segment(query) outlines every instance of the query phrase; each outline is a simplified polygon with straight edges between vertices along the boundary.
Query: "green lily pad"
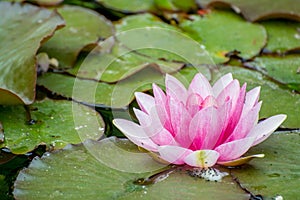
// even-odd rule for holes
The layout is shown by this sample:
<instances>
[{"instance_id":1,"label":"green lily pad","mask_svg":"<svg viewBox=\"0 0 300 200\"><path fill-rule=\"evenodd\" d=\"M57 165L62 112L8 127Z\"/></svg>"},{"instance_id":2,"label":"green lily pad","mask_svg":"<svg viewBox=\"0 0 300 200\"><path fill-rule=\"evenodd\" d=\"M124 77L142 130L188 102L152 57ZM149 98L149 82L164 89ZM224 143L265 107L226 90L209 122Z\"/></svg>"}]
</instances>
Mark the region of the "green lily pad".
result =
<instances>
[{"instance_id":1,"label":"green lily pad","mask_svg":"<svg viewBox=\"0 0 300 200\"><path fill-rule=\"evenodd\" d=\"M243 0L196 0L202 6L208 7L221 6L227 5L232 7L236 12L241 13L245 16L245 18L251 21L256 21L265 19L276 18L280 18L295 19L300 21L300 10L299 1L291 0L275 0L277 1L270 0L266 0L262 1L258 0L247 1Z\"/></svg>"},{"instance_id":2,"label":"green lily pad","mask_svg":"<svg viewBox=\"0 0 300 200\"><path fill-rule=\"evenodd\" d=\"M95 1L101 4L107 8L118 11L126 13L133 13L140 12L149 11L154 9L154 1L152 0L142 0L144 1L136 0L132 0L128 1L122 0L97 0Z\"/></svg>"},{"instance_id":3,"label":"green lily pad","mask_svg":"<svg viewBox=\"0 0 300 200\"><path fill-rule=\"evenodd\" d=\"M219 69L218 73L213 76L215 81L220 75L228 73L232 73L234 77L239 80L241 84L246 82L248 90L257 86L261 86L260 100L264 101L263 102L262 107L260 113L260 118L264 118L272 116L278 114L287 114L287 119L283 122L282 126L289 128L300 128L300 95L292 92L286 89L281 88L280 86L271 81L260 73L255 71L242 68L238 67L225 66Z\"/></svg>"},{"instance_id":4,"label":"green lily pad","mask_svg":"<svg viewBox=\"0 0 300 200\"><path fill-rule=\"evenodd\" d=\"M60 101L44 100L44 101L33 103L31 111L32 119L37 121L33 125L28 125L25 110L23 106L0 106L0 120L3 125L5 137L5 142L1 143L0 147L5 147L10 149L15 154L23 154L33 150L40 144L46 144L49 149L60 149L70 143L75 144L80 143L86 139L90 138L93 139L99 139L104 131L104 124L99 114L90 108L79 104L68 101Z\"/></svg>"},{"instance_id":5,"label":"green lily pad","mask_svg":"<svg viewBox=\"0 0 300 200\"><path fill-rule=\"evenodd\" d=\"M85 48L90 48L95 47L99 39L107 38L113 34L113 28L111 22L105 18L105 17L94 11L89 9L75 6L65 5L65 6L58 8L58 12L62 15L66 22L66 27L61 30L57 31L55 35L41 47L40 51L45 52L51 57L56 58L59 62L59 68L68 68L73 67L80 51Z\"/></svg>"},{"instance_id":6,"label":"green lily pad","mask_svg":"<svg viewBox=\"0 0 300 200\"><path fill-rule=\"evenodd\" d=\"M249 23L245 21L239 16L231 12L218 10L213 10L203 17L197 16L195 15L191 16L193 20L187 20L180 24L180 28L197 41L202 44L206 47L206 49L217 63L222 63L227 61L230 59L225 55L232 51L236 50L240 52L239 56L245 59L249 59L255 56L259 53L266 43L267 34L263 26L256 24Z\"/></svg>"},{"instance_id":7,"label":"green lily pad","mask_svg":"<svg viewBox=\"0 0 300 200\"><path fill-rule=\"evenodd\" d=\"M47 154L41 158L35 158L28 168L21 171L15 183L14 196L18 199L47 199L51 198L58 199L74 199L78 198L91 199L142 199L173 199L179 196L188 199L199 199L199 194L201 194L201 198L206 199L216 198L217 199L249 199L249 197L231 183L230 178L220 183L209 182L191 177L184 172L175 172L171 174L169 178L150 186L143 186L132 184L135 180L149 176L149 165L156 166L152 169L163 170L165 166L157 163L147 154L137 151L136 146L124 139L122 145L118 144L117 140L111 139L107 139L99 142L88 141L80 146L69 146L63 150L51 154ZM121 157L120 152L124 152ZM56 184L51 184L55 180Z\"/></svg>"},{"instance_id":8,"label":"green lily pad","mask_svg":"<svg viewBox=\"0 0 300 200\"><path fill-rule=\"evenodd\" d=\"M118 42L114 42L113 48L108 44L111 43L111 37L109 40L105 40L100 46L93 49L80 65L77 65L73 68L68 70L67 72L81 78L93 79L111 83L124 79L141 70L149 66L156 67L163 73L172 73L177 71L185 65L182 63L171 62L155 59L145 56L138 54L135 52L121 46ZM104 48L109 45L108 49Z\"/></svg>"},{"instance_id":9,"label":"green lily pad","mask_svg":"<svg viewBox=\"0 0 300 200\"><path fill-rule=\"evenodd\" d=\"M117 35L116 36L119 42L128 48L137 52L140 54L153 58L162 60L182 62L196 66L203 64L214 64L213 60L204 48L206 48L185 34L179 29L163 22L158 18L150 14L141 14L137 15L133 15L122 19L116 26Z\"/></svg>"},{"instance_id":10,"label":"green lily pad","mask_svg":"<svg viewBox=\"0 0 300 200\"><path fill-rule=\"evenodd\" d=\"M161 19L149 13L145 13L141 14L131 15L125 17L121 19L116 24L116 28L117 32L127 31L133 29L149 27L157 27L162 28L175 30L180 31L179 29L174 26L168 24L163 22Z\"/></svg>"},{"instance_id":11,"label":"green lily pad","mask_svg":"<svg viewBox=\"0 0 300 200\"><path fill-rule=\"evenodd\" d=\"M263 73L276 80L284 84L287 84L287 86L294 90L296 90L300 92L300 75L298 71L300 66L300 57L296 55L286 55L288 56L281 57L265 56L256 58L255 61L254 67Z\"/></svg>"},{"instance_id":12,"label":"green lily pad","mask_svg":"<svg viewBox=\"0 0 300 200\"><path fill-rule=\"evenodd\" d=\"M68 98L72 98L78 101L87 103L92 105L107 106L115 108L122 108L127 106L134 98L134 91L146 91L152 88L152 82L162 83L164 78L162 74L155 69L150 67L148 67L123 80L115 84L110 84L89 80L84 80L77 78L69 76L59 74L51 73L47 73L42 76L38 78L38 84L57 94L61 95Z\"/></svg>"},{"instance_id":13,"label":"green lily pad","mask_svg":"<svg viewBox=\"0 0 300 200\"><path fill-rule=\"evenodd\" d=\"M58 5L64 1L62 0L29 0L29 1L37 4L43 6L54 6Z\"/></svg>"},{"instance_id":14,"label":"green lily pad","mask_svg":"<svg viewBox=\"0 0 300 200\"><path fill-rule=\"evenodd\" d=\"M57 28L63 25L63 21L57 13L31 5L5 2L0 2L0 11L1 15L0 24L1 29L0 34L1 41L0 50L0 104L30 104L34 101L35 95L36 69L35 55L40 45L40 43L50 37Z\"/></svg>"},{"instance_id":15,"label":"green lily pad","mask_svg":"<svg viewBox=\"0 0 300 200\"><path fill-rule=\"evenodd\" d=\"M224 177L221 183L210 182L188 176L186 172L182 171L174 171L165 179L154 184L144 186L132 184L139 178L144 178L155 172L149 172L149 165L160 167L164 167L149 159L149 155L137 151L136 147L126 140L118 140L110 138L98 142L92 141L86 141L84 145L74 146L69 146L64 149L50 154L46 153L42 158L35 158L28 168L20 172L15 183L14 196L17 199L47 199L51 198L60 199L73 199L77 198L92 199L167 199L175 199L178 197L183 197L187 199L206 199L243 199L247 200L251 197L235 185L230 176ZM246 187L255 194L259 193L265 197L272 197L278 194L287 199L294 199L298 196L299 164L298 158L299 156L298 148L300 140L299 133L292 134L275 134L262 144L255 147L250 151L255 153L259 152L267 155L264 159L258 159L239 169L232 169L231 173L239 179L244 187ZM160 171L166 168L162 168L155 171ZM122 156L119 152L123 152ZM130 163L126 162L130 159Z\"/></svg>"},{"instance_id":16,"label":"green lily pad","mask_svg":"<svg viewBox=\"0 0 300 200\"><path fill-rule=\"evenodd\" d=\"M197 9L197 6L195 1L193 0L188 0L184 1L180 0L154 0L155 4L156 7L161 10L176 11L186 11L193 10Z\"/></svg>"},{"instance_id":17,"label":"green lily pad","mask_svg":"<svg viewBox=\"0 0 300 200\"><path fill-rule=\"evenodd\" d=\"M244 185L246 187L255 193L269 196L270 197L277 195L281 195L285 199L297 199L299 195L298 191L300 175L299 173L300 169L299 153L300 133L278 134L274 134L265 142L253 148L249 152L249 154L254 153L264 153L266 156L262 159L253 160L250 165L248 165L239 170L235 170L234 173Z\"/></svg>"},{"instance_id":18,"label":"green lily pad","mask_svg":"<svg viewBox=\"0 0 300 200\"><path fill-rule=\"evenodd\" d=\"M72 98L77 101L93 105L116 108L125 108L134 98L134 92L139 91L147 91L152 89L152 83L156 83L160 85L164 85L164 75L152 67L147 67L123 80L116 83L112 84L90 80L84 80L77 78L60 74L52 73L47 73L38 78L37 84L46 88L52 92L68 98ZM209 79L210 75L210 71L205 67L200 67L196 68L192 67L187 67L172 75L178 77L187 86L192 79L194 74L199 71L205 74Z\"/></svg>"},{"instance_id":19,"label":"green lily pad","mask_svg":"<svg viewBox=\"0 0 300 200\"><path fill-rule=\"evenodd\" d=\"M268 36L268 42L266 47L265 48L269 51L280 53L283 53L290 50L300 49L300 24L299 22L278 20L271 20L267 21L264 21L260 23L266 28Z\"/></svg>"}]
</instances>

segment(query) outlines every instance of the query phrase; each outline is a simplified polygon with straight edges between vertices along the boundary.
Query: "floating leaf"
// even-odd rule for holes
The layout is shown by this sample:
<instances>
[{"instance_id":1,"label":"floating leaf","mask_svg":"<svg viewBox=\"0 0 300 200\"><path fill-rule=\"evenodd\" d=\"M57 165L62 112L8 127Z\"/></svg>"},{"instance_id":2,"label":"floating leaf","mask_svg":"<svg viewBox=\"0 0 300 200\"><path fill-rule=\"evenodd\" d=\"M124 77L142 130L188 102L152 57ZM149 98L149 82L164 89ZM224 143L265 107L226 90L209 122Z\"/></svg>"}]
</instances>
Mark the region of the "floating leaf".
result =
<instances>
[{"instance_id":1,"label":"floating leaf","mask_svg":"<svg viewBox=\"0 0 300 200\"><path fill-rule=\"evenodd\" d=\"M142 0L144 1L136 0L125 1L123 0L97 0L95 1L101 4L110 9L126 13L133 13L146 11L153 10L154 6L154 4L153 0Z\"/></svg>"},{"instance_id":2,"label":"floating leaf","mask_svg":"<svg viewBox=\"0 0 300 200\"><path fill-rule=\"evenodd\" d=\"M286 21L280 20L282 21L276 20L271 20L267 21L264 21L260 23L266 28L268 36L268 40L266 48L268 52L269 51L281 53L283 53L290 50L300 49L300 23L298 22L289 21L285 20Z\"/></svg>"},{"instance_id":3,"label":"floating leaf","mask_svg":"<svg viewBox=\"0 0 300 200\"><path fill-rule=\"evenodd\" d=\"M69 146L63 150L51 154L47 153L41 158L35 158L28 168L21 171L15 183L14 196L18 199L47 199L51 198L68 199L82 198L87 199L151 199L175 199L178 197L183 197L187 199L198 199L201 193L201 199L249 199L250 197L235 185L230 177L223 178L222 182L217 183L213 182L207 182L201 179L191 177L185 172L176 171L172 173L164 180L152 185L143 186L132 184L135 180L149 176L149 165L160 167L155 161L147 160L151 157L144 153L138 153L135 146L124 140L120 141L113 139L106 139L99 142L87 141L83 145L75 146ZM273 135L266 141L262 144L252 149L250 153L263 153L267 155L264 159L254 160L248 165L239 169L232 169L231 173L240 179L242 185L246 187L255 194L259 193L266 197L272 197L279 194L288 199L295 199L298 195L297 185L299 178L299 155L298 148L300 139L299 134L281 134ZM106 154L100 153L107 150ZM119 152L123 152L122 157ZM131 172L137 170L135 174ZM130 163L126 162L130 159ZM285 185L284 189L281 185Z\"/></svg>"},{"instance_id":4,"label":"floating leaf","mask_svg":"<svg viewBox=\"0 0 300 200\"><path fill-rule=\"evenodd\" d=\"M256 58L255 61L254 67L258 70L272 78L280 82L288 85L291 89L296 90L300 92L300 76L298 72L296 71L299 69L300 65L300 57L297 55L286 55L288 56L281 57L265 56Z\"/></svg>"},{"instance_id":5,"label":"floating leaf","mask_svg":"<svg viewBox=\"0 0 300 200\"><path fill-rule=\"evenodd\" d=\"M216 6L230 5L236 12L241 13L245 16L245 18L251 21L255 21L260 20L272 18L280 18L295 19L300 20L300 6L298 6L299 1L291 0L275 0L277 1L269 0L263 0L265 1L257 0L248 1L242 0L197 0L199 4L206 7L211 6L211 7Z\"/></svg>"},{"instance_id":6,"label":"floating leaf","mask_svg":"<svg viewBox=\"0 0 300 200\"><path fill-rule=\"evenodd\" d=\"M154 0L155 4L156 7L161 10L178 11L182 10L185 11L193 10L197 8L197 6L194 0L188 0L184 1L180 0Z\"/></svg>"},{"instance_id":7,"label":"floating leaf","mask_svg":"<svg viewBox=\"0 0 300 200\"><path fill-rule=\"evenodd\" d=\"M74 6L65 5L65 6L58 8L58 12L62 15L66 22L66 27L61 30L57 31L55 35L41 47L40 51L46 52L49 56L56 58L59 62L59 68L68 68L73 67L79 53L84 47L89 47L95 46L99 39L107 38L113 34L113 28L111 22L109 21L103 16L92 10L80 7Z\"/></svg>"},{"instance_id":8,"label":"floating leaf","mask_svg":"<svg viewBox=\"0 0 300 200\"><path fill-rule=\"evenodd\" d=\"M163 170L163 165L157 163L147 154L135 151L132 151L134 146L125 140L123 145L118 144L116 140L107 139L99 142L88 141L80 146L70 146L58 152L44 155L42 159L35 158L28 168L21 171L15 183L14 195L18 200L27 199L47 199L51 198L62 199L74 199L78 198L85 199L142 199L175 199L178 197L183 197L187 199L199 199L199 193L202 199L249 199L249 196L245 194L232 184L230 178L220 183L209 182L191 177L185 172L174 172L166 179L153 185L147 186L136 185L132 183L139 178L143 178L149 176L149 165L161 167L156 170ZM110 158L108 161L102 158ZM119 152L123 152L122 157Z\"/></svg>"},{"instance_id":9,"label":"floating leaf","mask_svg":"<svg viewBox=\"0 0 300 200\"><path fill-rule=\"evenodd\" d=\"M138 72L126 79L115 84L110 84L88 80L82 80L78 78L53 73L49 73L45 74L38 79L38 84L43 86L54 93L59 94L65 97L72 98L78 101L83 102L94 105L98 105L107 106L115 108L121 108L125 107L133 100L135 91L146 91L152 88L152 82L161 83L163 80L163 75L155 69L148 67Z\"/></svg>"},{"instance_id":10,"label":"floating leaf","mask_svg":"<svg viewBox=\"0 0 300 200\"><path fill-rule=\"evenodd\" d=\"M220 76L229 72L233 74L234 78L238 79L242 85L245 81L247 84L247 90L259 86L261 86L260 100L264 101L263 102L262 107L260 113L260 118L264 118L269 117L273 115L280 114L287 114L287 119L284 121L282 126L290 128L300 128L300 115L299 117L300 109L300 95L295 93L290 92L289 90L283 89L278 85L271 81L260 73L255 71L241 68L237 67L224 66L213 76L215 80Z\"/></svg>"},{"instance_id":11,"label":"floating leaf","mask_svg":"<svg viewBox=\"0 0 300 200\"><path fill-rule=\"evenodd\" d=\"M182 63L169 62L161 60L155 59L135 53L135 52L123 47L116 42L114 43L113 47L109 47L107 50L104 46L110 46L108 44L112 38L108 39L110 40L105 40L100 46L96 48L91 52L89 54L80 65L68 70L68 73L75 75L78 77L83 78L98 80L111 83L124 79L141 70L145 68L150 66L155 67L164 73L172 73L177 71L185 65Z\"/></svg>"},{"instance_id":12,"label":"floating leaf","mask_svg":"<svg viewBox=\"0 0 300 200\"><path fill-rule=\"evenodd\" d=\"M59 15L55 12L52 12L48 10L26 4L4 2L0 2L0 11L1 15L0 24L1 29L0 34L1 41L0 52L0 86L0 104L30 104L34 101L35 95L36 68L35 59L35 55L39 47L41 42L50 37L57 28L63 25L63 21Z\"/></svg>"},{"instance_id":13,"label":"floating leaf","mask_svg":"<svg viewBox=\"0 0 300 200\"><path fill-rule=\"evenodd\" d=\"M50 148L57 149L62 148L69 143L76 144L81 142L88 138L96 139L100 138L104 131L104 124L99 114L88 107L68 101L59 101L46 100L32 104L32 109L30 112L35 123L30 126L27 122L26 113L23 106L0 106L0 120L3 125L5 137L5 141L0 147L5 147L10 149L14 154L23 154L31 151L41 144L46 144Z\"/></svg>"},{"instance_id":14,"label":"floating leaf","mask_svg":"<svg viewBox=\"0 0 300 200\"><path fill-rule=\"evenodd\" d=\"M72 98L80 102L84 102L93 105L117 108L123 108L127 106L134 98L134 92L139 91L147 91L152 89L152 83L156 83L164 86L164 75L159 72L155 69L151 67L148 67L121 81L120 81L115 84L110 84L88 80L84 80L77 78L60 74L52 73L47 73L38 78L38 84L57 94L61 95L68 98ZM189 67L181 70L177 73L173 74L188 85L192 78L194 74L200 71L205 74L209 79L210 73L208 69L204 67L192 68L194 67Z\"/></svg>"},{"instance_id":15,"label":"floating leaf","mask_svg":"<svg viewBox=\"0 0 300 200\"><path fill-rule=\"evenodd\" d=\"M264 153L266 158L253 160L250 165L248 165L240 169L235 170L234 174L241 182L247 188L257 194L261 194L264 196L274 197L276 195L281 195L285 199L297 199L299 195L298 191L300 174L299 175L300 167L299 154L300 134L298 131L298 133L278 134L274 134L263 143L251 149L249 154Z\"/></svg>"},{"instance_id":16,"label":"floating leaf","mask_svg":"<svg viewBox=\"0 0 300 200\"><path fill-rule=\"evenodd\" d=\"M189 37L185 34L179 29L163 22L158 18L150 14L140 14L138 15L133 15L122 19L116 26L117 33L116 37L120 42L122 44L131 50L133 50L139 53L153 58L170 61L177 61L191 64L196 67L202 64L214 64L211 58L204 48L204 46L199 44L198 42Z\"/></svg>"},{"instance_id":17,"label":"floating leaf","mask_svg":"<svg viewBox=\"0 0 300 200\"><path fill-rule=\"evenodd\" d=\"M191 16L193 20L187 20L180 24L180 28L181 28L188 34L197 41L202 44L206 47L206 49L217 63L224 62L228 61L230 59L225 55L232 51L236 50L240 52L239 56L245 59L251 58L258 54L264 46L266 42L267 35L265 29L261 25L249 23L244 21L240 16L231 12L218 10L213 10L203 17L197 16Z\"/></svg>"},{"instance_id":18,"label":"floating leaf","mask_svg":"<svg viewBox=\"0 0 300 200\"><path fill-rule=\"evenodd\" d=\"M30 0L30 2L32 2L42 6L53 6L58 5L64 1L62 0Z\"/></svg>"}]
</instances>

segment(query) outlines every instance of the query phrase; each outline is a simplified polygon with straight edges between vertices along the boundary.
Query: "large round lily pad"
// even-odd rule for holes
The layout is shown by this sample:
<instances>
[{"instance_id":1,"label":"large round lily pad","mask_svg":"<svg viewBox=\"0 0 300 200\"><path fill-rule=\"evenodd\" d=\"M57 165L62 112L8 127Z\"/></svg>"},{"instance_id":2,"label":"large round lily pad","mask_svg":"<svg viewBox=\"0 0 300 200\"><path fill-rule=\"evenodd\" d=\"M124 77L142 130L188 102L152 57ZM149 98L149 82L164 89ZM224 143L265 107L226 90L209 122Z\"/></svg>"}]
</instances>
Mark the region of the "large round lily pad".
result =
<instances>
[{"instance_id":1,"label":"large round lily pad","mask_svg":"<svg viewBox=\"0 0 300 200\"><path fill-rule=\"evenodd\" d=\"M154 0L142 0L144 1L136 0L97 0L95 1L101 4L110 9L126 13L130 13L141 12L146 11L153 10L154 6Z\"/></svg>"},{"instance_id":2,"label":"large round lily pad","mask_svg":"<svg viewBox=\"0 0 300 200\"><path fill-rule=\"evenodd\" d=\"M160 19L150 14L140 14L138 15L134 15L121 19L119 23L116 24L117 38L120 43L128 48L146 56L157 59L171 61L177 61L190 64L196 67L202 64L215 64L203 45L182 32L183 31L164 22Z\"/></svg>"},{"instance_id":3,"label":"large round lily pad","mask_svg":"<svg viewBox=\"0 0 300 200\"><path fill-rule=\"evenodd\" d=\"M115 84L111 84L89 80L84 80L77 78L60 74L51 73L47 73L42 76L38 78L38 84L57 94L61 95L65 97L72 98L78 101L83 102L94 105L105 106L116 108L122 108L127 106L134 98L134 91L146 91L152 88L152 82L162 83L164 78L162 74L155 69L150 67L148 67L136 73L128 78L121 81Z\"/></svg>"},{"instance_id":4,"label":"large round lily pad","mask_svg":"<svg viewBox=\"0 0 300 200\"><path fill-rule=\"evenodd\" d=\"M40 52L45 52L51 57L56 58L59 62L59 68L68 68L73 67L79 53L84 47L91 46L95 46L99 39L103 39L108 37L113 34L113 28L111 22L105 18L105 17L94 11L89 9L76 6L70 6L66 5L57 9L62 16L66 22L66 27L56 32L54 36L41 47Z\"/></svg>"},{"instance_id":5,"label":"large round lily pad","mask_svg":"<svg viewBox=\"0 0 300 200\"><path fill-rule=\"evenodd\" d=\"M205 46L207 51L208 51L215 61L215 62L220 63L228 61L230 59L225 55L228 53L235 50L240 52L239 56L243 58L247 59L251 58L255 56L259 53L266 43L267 34L263 26L247 22L241 17L233 12L217 10L213 10L202 17L195 15L191 16L192 20L186 20L180 24L180 28L197 41Z\"/></svg>"},{"instance_id":6,"label":"large round lily pad","mask_svg":"<svg viewBox=\"0 0 300 200\"><path fill-rule=\"evenodd\" d=\"M75 75L81 78L93 79L98 81L102 81L112 83L126 78L145 68L150 66L155 67L164 73L173 73L177 71L183 67L184 63L173 62L169 61L165 61L151 58L147 56L141 55L124 47L117 42L115 42L111 48L110 45L112 38L106 40L99 46L94 49L89 54L80 64L73 68L68 70L68 73ZM108 49L104 47L109 46Z\"/></svg>"},{"instance_id":7,"label":"large round lily pad","mask_svg":"<svg viewBox=\"0 0 300 200\"><path fill-rule=\"evenodd\" d=\"M250 150L249 154L254 153L262 153L266 155L265 158L261 159L253 160L250 165L245 166L239 170L235 170L234 173L244 185L246 187L255 193L269 196L270 197L277 195L281 195L285 199L296 199L299 197L298 188L300 176L299 172L300 170L299 150L300 144L300 132L296 133L284 133L274 134L264 143Z\"/></svg>"},{"instance_id":8,"label":"large round lily pad","mask_svg":"<svg viewBox=\"0 0 300 200\"><path fill-rule=\"evenodd\" d=\"M31 110L30 112L35 123L31 125L28 124L28 120L25 110L23 106L0 106L0 120L3 125L5 137L5 142L0 144L0 147L5 147L10 149L14 154L23 154L33 150L40 144L46 144L49 149L60 149L70 143L75 144L80 143L86 139L99 139L102 135L104 131L104 123L100 115L95 111L88 107L68 101L61 101L46 100L39 102L37 102L31 105Z\"/></svg>"},{"instance_id":9,"label":"large round lily pad","mask_svg":"<svg viewBox=\"0 0 300 200\"><path fill-rule=\"evenodd\" d=\"M0 2L0 14L1 12L0 25L1 29L0 34L1 41L0 50L0 104L30 104L34 101L35 95L36 70L35 55L42 42L51 36L56 29L64 24L62 18L55 12L54 12L34 6L26 4L4 2Z\"/></svg>"},{"instance_id":10,"label":"large round lily pad","mask_svg":"<svg viewBox=\"0 0 300 200\"><path fill-rule=\"evenodd\" d=\"M286 56L280 57L268 56L258 57L255 59L255 63L253 67L272 78L280 82L280 83L287 84L287 86L294 90L296 90L300 92L300 76L298 70L299 72L300 66L300 57L297 55L288 55Z\"/></svg>"},{"instance_id":11,"label":"large round lily pad","mask_svg":"<svg viewBox=\"0 0 300 200\"><path fill-rule=\"evenodd\" d=\"M21 171L15 183L14 195L16 199L47 199L51 198L56 199L74 199L78 198L83 199L141 199L173 199L177 197L184 197L187 199L199 199L199 192L202 199L220 198L228 200L231 199L249 199L248 195L239 190L236 186L231 183L230 178L220 183L209 182L191 177L185 172L175 172L166 179L153 185L143 186L133 184L133 182L139 178L145 178L152 173L147 172L149 165L160 167L156 170L164 170L164 165L158 164L148 155L137 151L135 146L125 140L122 145L118 145L118 140L107 139L99 142L88 141L80 146L69 146L63 150L55 153L44 155L42 159L37 158L30 164L29 168ZM112 163L117 163L118 169L114 168ZM120 151L124 152L121 159L119 155ZM93 151L99 152L96 157ZM104 162L105 158L111 158L106 162ZM133 169L138 169L134 174ZM144 168L145 172L140 172ZM57 184L52 184L54 180ZM110 150L105 152L108 147Z\"/></svg>"},{"instance_id":12,"label":"large round lily pad","mask_svg":"<svg viewBox=\"0 0 300 200\"><path fill-rule=\"evenodd\" d=\"M218 73L213 76L215 81L220 75L228 73L232 73L234 77L239 80L241 84L247 82L247 89L249 89L260 86L261 88L260 98L263 102L262 107L260 113L260 118L270 117L270 116L278 114L287 114L287 119L283 122L282 126L289 128L300 128L300 95L296 93L291 92L290 90L281 88L279 85L271 81L266 77L260 73L255 71L237 67L224 66L217 71Z\"/></svg>"},{"instance_id":13,"label":"large round lily pad","mask_svg":"<svg viewBox=\"0 0 300 200\"><path fill-rule=\"evenodd\" d=\"M174 11L181 11L179 10L188 11L197 9L197 6L195 1L193 0L184 0L186 1L178 0L154 0L155 4L156 7L161 10Z\"/></svg>"},{"instance_id":14,"label":"large round lily pad","mask_svg":"<svg viewBox=\"0 0 300 200\"><path fill-rule=\"evenodd\" d=\"M201 6L211 6L230 5L237 13L241 12L249 21L254 21L271 18L282 18L295 19L300 21L300 11L299 0L263 0L265 1L257 0L246 1L244 0L197 0Z\"/></svg>"},{"instance_id":15,"label":"large round lily pad","mask_svg":"<svg viewBox=\"0 0 300 200\"><path fill-rule=\"evenodd\" d=\"M300 22L291 21L283 20L271 20L267 21L264 21L260 23L266 28L268 36L268 41L266 47L267 51L275 52L280 53L284 53L287 51L300 49Z\"/></svg>"},{"instance_id":16,"label":"large round lily pad","mask_svg":"<svg viewBox=\"0 0 300 200\"><path fill-rule=\"evenodd\" d=\"M143 152L138 153L135 146L122 139L122 144L114 139L106 139L99 142L89 141L85 142L84 145L74 146L69 146L64 149L51 154L47 153L41 158L35 158L28 168L21 171L15 183L14 195L16 199L73 199L77 198L86 199L152 199L175 199L183 197L187 199L218 199L239 200L243 199L248 200L250 197L234 183L230 176L225 177L221 182L208 182L197 178L191 177L184 171L175 171L163 180L153 184L143 186L132 184L136 179L148 177L150 173L146 171L149 165L158 165L155 161L151 160L149 156ZM266 153L266 158L253 161L249 164L239 169L232 169L231 173L241 181L241 184L255 194L259 193L265 197L273 197L278 194L287 199L296 199L298 195L297 184L299 177L298 144L300 141L299 133L285 134L272 135L267 141L251 150L252 153ZM124 152L120 161L120 151ZM136 174L131 172L137 168ZM107 151L106 154L98 152ZM125 161L130 159L130 163ZM140 170L144 168L144 173ZM161 168L158 172L166 168ZM104 160L109 157L110 159Z\"/></svg>"},{"instance_id":17,"label":"large round lily pad","mask_svg":"<svg viewBox=\"0 0 300 200\"><path fill-rule=\"evenodd\" d=\"M92 105L117 108L125 108L134 98L134 92L139 91L147 91L152 89L152 83L156 83L164 86L164 74L151 67L147 67L123 80L116 83L112 84L90 80L85 80L61 74L51 73L47 73L39 77L37 84L43 86L52 92L68 98L72 98L78 101L87 103ZM210 79L210 71L204 67L187 67L173 74L178 78L186 85L188 85L192 79L195 73L199 71L206 75Z\"/></svg>"}]
</instances>

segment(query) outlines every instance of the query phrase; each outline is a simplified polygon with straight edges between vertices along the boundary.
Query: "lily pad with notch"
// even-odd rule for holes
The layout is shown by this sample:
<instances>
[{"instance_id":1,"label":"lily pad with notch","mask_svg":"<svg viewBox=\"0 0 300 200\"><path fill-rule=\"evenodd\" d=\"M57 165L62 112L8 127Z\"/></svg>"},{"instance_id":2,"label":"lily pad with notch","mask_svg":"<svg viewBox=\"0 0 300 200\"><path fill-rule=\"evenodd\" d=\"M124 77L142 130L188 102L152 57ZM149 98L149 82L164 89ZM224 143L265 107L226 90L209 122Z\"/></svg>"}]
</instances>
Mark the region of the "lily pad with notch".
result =
<instances>
[{"instance_id":1,"label":"lily pad with notch","mask_svg":"<svg viewBox=\"0 0 300 200\"><path fill-rule=\"evenodd\" d=\"M33 150L40 144L46 144L49 150L62 148L70 143L77 144L87 139L99 139L104 132L104 123L100 115L92 109L86 106L70 102L72 101L57 100L57 101L46 99L46 100L32 104L30 113L33 120L34 120L31 125L27 123L29 119L27 117L26 112L23 106L0 106L0 121L2 122L5 136L5 142L0 144L1 148L5 147L15 154L24 154Z\"/></svg>"},{"instance_id":2,"label":"lily pad with notch","mask_svg":"<svg viewBox=\"0 0 300 200\"><path fill-rule=\"evenodd\" d=\"M1 29L0 36L1 40L0 53L0 64L1 62L0 71L0 104L29 104L33 103L35 96L36 68L36 61L35 55L41 44L51 37L55 30L64 25L63 19L54 11L52 11L27 4L23 4L6 2L0 2L0 11L1 15L0 24Z\"/></svg>"},{"instance_id":3,"label":"lily pad with notch","mask_svg":"<svg viewBox=\"0 0 300 200\"><path fill-rule=\"evenodd\" d=\"M62 16L66 22L66 26L61 30L57 31L55 35L41 47L40 52L46 52L49 56L57 59L59 63L59 68L70 68L74 65L78 55L80 51L85 49L89 50L96 46L99 39L104 39L112 35L114 31L113 28L112 23L107 19L105 17L94 11L89 9L76 6L66 5L58 8L57 10Z\"/></svg>"}]
</instances>

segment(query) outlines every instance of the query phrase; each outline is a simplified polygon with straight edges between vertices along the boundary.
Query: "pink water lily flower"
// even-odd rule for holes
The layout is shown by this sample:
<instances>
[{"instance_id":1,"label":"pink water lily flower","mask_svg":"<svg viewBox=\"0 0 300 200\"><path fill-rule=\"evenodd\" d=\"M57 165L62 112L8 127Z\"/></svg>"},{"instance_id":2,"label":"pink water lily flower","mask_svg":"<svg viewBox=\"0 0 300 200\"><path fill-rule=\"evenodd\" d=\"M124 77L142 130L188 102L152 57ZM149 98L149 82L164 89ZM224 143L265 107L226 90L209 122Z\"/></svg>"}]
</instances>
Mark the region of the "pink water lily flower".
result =
<instances>
[{"instance_id":1,"label":"pink water lily flower","mask_svg":"<svg viewBox=\"0 0 300 200\"><path fill-rule=\"evenodd\" d=\"M144 93L135 93L136 99L141 110L134 109L135 114L139 122L139 124L123 119L114 119L114 124L118 128L135 144L157 154L162 160L175 164L186 164L190 166L205 168L210 167L216 164L231 165L241 164L249 160L252 156L245 158L240 157L249 150L249 148L260 143L270 136L286 118L286 115L280 114L269 118L259 123L258 122L258 117L262 102L258 102L261 87L257 87L246 93L246 83L241 88L238 80L234 79L230 73L223 76L212 86L202 74L199 73L195 75L187 90L177 79L170 75L166 75L165 83L166 87L166 94L154 83L153 88L154 97Z\"/></svg>"}]
</instances>

